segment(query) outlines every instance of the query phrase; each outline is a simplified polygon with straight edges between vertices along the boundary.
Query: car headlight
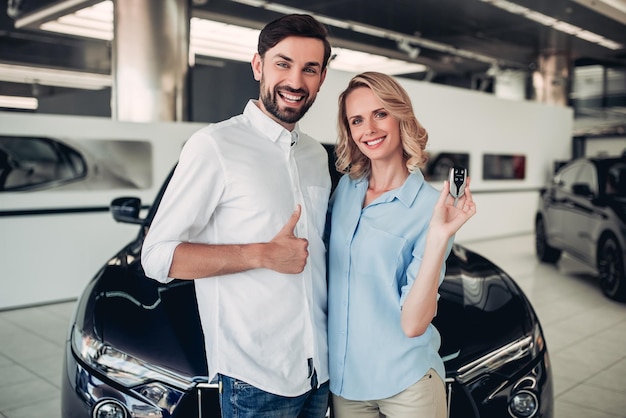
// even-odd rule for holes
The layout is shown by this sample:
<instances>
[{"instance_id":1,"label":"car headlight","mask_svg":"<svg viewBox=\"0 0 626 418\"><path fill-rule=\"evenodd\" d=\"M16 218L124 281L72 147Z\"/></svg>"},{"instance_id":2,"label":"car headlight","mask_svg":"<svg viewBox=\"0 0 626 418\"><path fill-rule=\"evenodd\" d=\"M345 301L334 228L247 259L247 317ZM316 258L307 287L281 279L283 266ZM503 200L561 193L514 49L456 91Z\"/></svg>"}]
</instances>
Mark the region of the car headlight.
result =
<instances>
[{"instance_id":1,"label":"car headlight","mask_svg":"<svg viewBox=\"0 0 626 418\"><path fill-rule=\"evenodd\" d=\"M162 368L154 366L114 348L87 334L82 332L77 326L72 329L72 345L74 353L85 363L96 371L110 379L128 388L133 392L149 400L159 407L167 410L171 413L186 391L194 386L194 382Z\"/></svg>"},{"instance_id":2,"label":"car headlight","mask_svg":"<svg viewBox=\"0 0 626 418\"><path fill-rule=\"evenodd\" d=\"M462 383L467 383L485 374L492 372L499 372L506 366L522 360L525 364L542 355L545 348L545 341L538 323L531 333L510 343L474 361L459 368L457 379ZM536 377L528 375L514 383L508 397L508 409L510 416L518 418L530 418L536 416L540 406L540 398L537 392L537 384ZM495 392L488 397L495 397Z\"/></svg>"},{"instance_id":3,"label":"car headlight","mask_svg":"<svg viewBox=\"0 0 626 418\"><path fill-rule=\"evenodd\" d=\"M543 351L545 344L539 325L536 325L531 334L520 338L500 348L495 350L480 358L459 368L459 372L458 379L462 382L468 382L472 380L476 377L486 372L498 370L507 364L525 357L534 358Z\"/></svg>"},{"instance_id":4,"label":"car headlight","mask_svg":"<svg viewBox=\"0 0 626 418\"><path fill-rule=\"evenodd\" d=\"M485 373L499 369L508 363L529 355L532 347L532 336L526 336L489 353L478 359L459 368L458 380L464 383L468 382Z\"/></svg>"},{"instance_id":5,"label":"car headlight","mask_svg":"<svg viewBox=\"0 0 626 418\"><path fill-rule=\"evenodd\" d=\"M537 395L533 392L529 390L521 390L516 392L511 398L509 402L509 412L513 417L527 418L535 416L539 408L539 401Z\"/></svg>"}]
</instances>

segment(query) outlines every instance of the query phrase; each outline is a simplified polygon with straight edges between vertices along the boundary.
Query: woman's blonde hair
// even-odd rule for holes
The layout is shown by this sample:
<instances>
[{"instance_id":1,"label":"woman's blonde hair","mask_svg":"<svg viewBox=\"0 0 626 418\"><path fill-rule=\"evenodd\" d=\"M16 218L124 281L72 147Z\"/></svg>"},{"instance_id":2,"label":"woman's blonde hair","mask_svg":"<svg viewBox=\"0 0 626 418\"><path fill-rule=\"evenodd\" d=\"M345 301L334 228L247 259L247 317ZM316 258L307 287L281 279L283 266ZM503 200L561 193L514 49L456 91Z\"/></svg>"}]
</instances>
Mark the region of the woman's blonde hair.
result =
<instances>
[{"instance_id":1,"label":"woman's blonde hair","mask_svg":"<svg viewBox=\"0 0 626 418\"><path fill-rule=\"evenodd\" d=\"M403 157L410 173L424 166L428 158L425 148L428 140L428 133L415 116L410 98L407 92L393 77L377 72L365 72L353 77L346 88L339 96L338 127L338 137L335 150L336 156L336 168L339 172L348 173L352 179L364 177L370 175L371 165L370 160L360 151L351 136L349 124L346 113L346 100L349 94L356 89L362 87L368 87L380 101L385 109L399 121L401 141L403 148Z\"/></svg>"}]
</instances>

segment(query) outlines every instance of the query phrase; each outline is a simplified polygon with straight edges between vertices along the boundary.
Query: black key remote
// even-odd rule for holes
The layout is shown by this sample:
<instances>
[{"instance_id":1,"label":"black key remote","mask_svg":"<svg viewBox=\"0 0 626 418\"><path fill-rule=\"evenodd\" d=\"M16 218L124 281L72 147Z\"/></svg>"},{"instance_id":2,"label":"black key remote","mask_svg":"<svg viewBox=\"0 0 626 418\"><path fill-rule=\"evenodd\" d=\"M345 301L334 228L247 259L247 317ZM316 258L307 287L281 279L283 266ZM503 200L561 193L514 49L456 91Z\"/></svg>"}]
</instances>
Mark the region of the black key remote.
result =
<instances>
[{"instance_id":1,"label":"black key remote","mask_svg":"<svg viewBox=\"0 0 626 418\"><path fill-rule=\"evenodd\" d=\"M459 166L455 166L450 169L449 175L450 191L451 196L455 198L454 205L455 207L458 200L464 193L466 185L467 173L467 169Z\"/></svg>"}]
</instances>

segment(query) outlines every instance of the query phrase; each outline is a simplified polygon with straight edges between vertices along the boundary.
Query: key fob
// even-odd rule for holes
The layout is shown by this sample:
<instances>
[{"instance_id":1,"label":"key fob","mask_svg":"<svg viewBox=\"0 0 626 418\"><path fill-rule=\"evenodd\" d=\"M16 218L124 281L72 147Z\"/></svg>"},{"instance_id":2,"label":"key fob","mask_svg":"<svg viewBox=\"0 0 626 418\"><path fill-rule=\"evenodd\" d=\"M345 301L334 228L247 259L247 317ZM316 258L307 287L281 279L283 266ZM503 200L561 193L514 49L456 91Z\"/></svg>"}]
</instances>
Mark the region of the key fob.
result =
<instances>
[{"instance_id":1,"label":"key fob","mask_svg":"<svg viewBox=\"0 0 626 418\"><path fill-rule=\"evenodd\" d=\"M464 193L466 185L467 173L467 169L459 166L455 166L450 169L449 175L450 191L451 196L457 199L461 197Z\"/></svg>"}]
</instances>

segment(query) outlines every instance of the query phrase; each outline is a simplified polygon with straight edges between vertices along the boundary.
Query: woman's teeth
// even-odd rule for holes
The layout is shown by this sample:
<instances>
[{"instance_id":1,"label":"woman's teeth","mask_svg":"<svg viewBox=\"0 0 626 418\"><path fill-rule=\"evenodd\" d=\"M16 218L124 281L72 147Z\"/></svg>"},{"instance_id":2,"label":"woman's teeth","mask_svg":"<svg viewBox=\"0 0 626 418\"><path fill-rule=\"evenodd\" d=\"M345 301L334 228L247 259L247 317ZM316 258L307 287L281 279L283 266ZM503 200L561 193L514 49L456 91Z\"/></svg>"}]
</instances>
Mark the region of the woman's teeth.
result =
<instances>
[{"instance_id":1,"label":"woman's teeth","mask_svg":"<svg viewBox=\"0 0 626 418\"><path fill-rule=\"evenodd\" d=\"M366 142L366 145L370 146L374 146L379 144L380 143L384 140L384 138L380 138L375 140L369 141Z\"/></svg>"}]
</instances>

